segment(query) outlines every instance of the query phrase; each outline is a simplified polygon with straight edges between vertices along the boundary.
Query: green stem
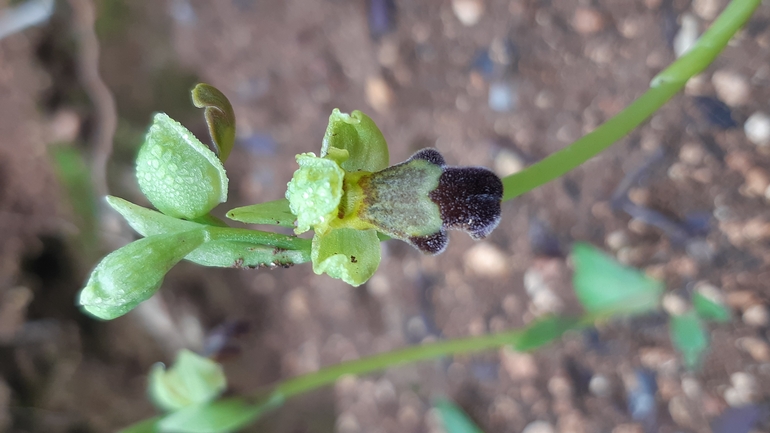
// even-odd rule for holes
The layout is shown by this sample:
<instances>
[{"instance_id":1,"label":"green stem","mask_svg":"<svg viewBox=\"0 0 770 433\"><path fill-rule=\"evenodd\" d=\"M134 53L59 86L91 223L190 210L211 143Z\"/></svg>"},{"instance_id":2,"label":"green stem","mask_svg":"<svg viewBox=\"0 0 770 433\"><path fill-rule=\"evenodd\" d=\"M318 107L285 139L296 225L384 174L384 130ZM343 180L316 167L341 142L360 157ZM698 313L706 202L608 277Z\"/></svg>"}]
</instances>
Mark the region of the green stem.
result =
<instances>
[{"instance_id":1,"label":"green stem","mask_svg":"<svg viewBox=\"0 0 770 433\"><path fill-rule=\"evenodd\" d=\"M216 227L210 226L205 229L208 233L211 240L224 240L251 243L253 244L270 246L285 249L309 252L311 247L311 240L275 233L256 230L226 227Z\"/></svg>"},{"instance_id":2,"label":"green stem","mask_svg":"<svg viewBox=\"0 0 770 433\"><path fill-rule=\"evenodd\" d=\"M613 144L643 122L678 92L682 89L689 79L702 71L711 63L727 44L732 36L741 28L760 4L762 0L733 0L691 50L655 77L651 83L651 88L624 110L590 133L563 149L518 173L503 178L504 192L503 201L509 200L561 176L585 162Z\"/></svg>"}]
</instances>

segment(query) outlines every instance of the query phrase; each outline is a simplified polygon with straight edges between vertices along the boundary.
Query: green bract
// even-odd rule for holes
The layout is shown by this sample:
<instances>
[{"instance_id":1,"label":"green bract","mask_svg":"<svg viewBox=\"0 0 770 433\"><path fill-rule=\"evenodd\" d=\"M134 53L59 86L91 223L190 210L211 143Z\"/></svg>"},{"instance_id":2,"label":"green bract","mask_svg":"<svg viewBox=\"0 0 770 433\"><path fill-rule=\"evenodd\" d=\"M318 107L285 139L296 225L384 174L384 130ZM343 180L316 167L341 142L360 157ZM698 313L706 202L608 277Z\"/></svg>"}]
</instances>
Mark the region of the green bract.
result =
<instances>
[{"instance_id":1,"label":"green bract","mask_svg":"<svg viewBox=\"0 0 770 433\"><path fill-rule=\"evenodd\" d=\"M155 364L150 372L148 387L151 398L159 408L165 411L175 411L188 406L210 402L219 396L226 389L226 378L222 366L216 362L186 350L181 350L178 354L174 365L168 369L161 363Z\"/></svg>"},{"instance_id":2,"label":"green bract","mask_svg":"<svg viewBox=\"0 0 770 433\"><path fill-rule=\"evenodd\" d=\"M176 264L205 241L205 233L203 229L195 229L182 232L151 236L131 243L113 252L103 259L93 271L85 288L80 292L79 303L87 312L100 319L109 320L123 315L154 294L159 288L166 273Z\"/></svg>"},{"instance_id":3,"label":"green bract","mask_svg":"<svg viewBox=\"0 0 770 433\"><path fill-rule=\"evenodd\" d=\"M139 186L143 193L156 208L165 214L177 218L194 219L205 215L219 203L226 201L227 197L228 180L223 165L214 153L202 143L186 128L163 113L157 113L137 157L136 169Z\"/></svg>"}]
</instances>

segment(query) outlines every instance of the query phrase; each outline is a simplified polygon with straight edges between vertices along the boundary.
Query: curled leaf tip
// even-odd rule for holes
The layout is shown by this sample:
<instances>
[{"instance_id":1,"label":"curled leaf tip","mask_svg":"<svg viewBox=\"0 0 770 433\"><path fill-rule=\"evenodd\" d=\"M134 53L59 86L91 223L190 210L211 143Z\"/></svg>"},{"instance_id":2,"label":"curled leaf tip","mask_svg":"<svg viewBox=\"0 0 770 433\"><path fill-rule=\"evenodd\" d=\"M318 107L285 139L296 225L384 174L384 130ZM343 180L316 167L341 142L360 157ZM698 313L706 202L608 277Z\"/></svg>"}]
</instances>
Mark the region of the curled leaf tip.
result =
<instances>
[{"instance_id":1,"label":"curled leaf tip","mask_svg":"<svg viewBox=\"0 0 770 433\"><path fill-rule=\"evenodd\" d=\"M211 138L217 150L217 155L222 162L226 161L234 145L236 128L236 121L233 108L227 97L218 89L208 84L200 83L193 88L191 92L193 103L196 107L205 109L204 114L205 118Z\"/></svg>"}]
</instances>

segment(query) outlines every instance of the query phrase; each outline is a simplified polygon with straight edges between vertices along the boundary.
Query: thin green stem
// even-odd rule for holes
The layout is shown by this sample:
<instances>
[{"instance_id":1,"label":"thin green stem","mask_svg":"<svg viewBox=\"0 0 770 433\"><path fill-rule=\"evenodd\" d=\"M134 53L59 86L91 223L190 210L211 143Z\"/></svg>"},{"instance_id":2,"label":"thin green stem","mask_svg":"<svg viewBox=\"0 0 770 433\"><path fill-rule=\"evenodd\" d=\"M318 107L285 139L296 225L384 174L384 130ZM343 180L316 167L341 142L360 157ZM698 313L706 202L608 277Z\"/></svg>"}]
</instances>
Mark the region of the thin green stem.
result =
<instances>
[{"instance_id":1,"label":"thin green stem","mask_svg":"<svg viewBox=\"0 0 770 433\"><path fill-rule=\"evenodd\" d=\"M272 246L278 248L309 252L311 247L311 240L275 233L256 230L226 227L218 227L210 226L206 228L211 240L225 240L250 243L260 245Z\"/></svg>"},{"instance_id":2,"label":"thin green stem","mask_svg":"<svg viewBox=\"0 0 770 433\"><path fill-rule=\"evenodd\" d=\"M727 44L730 39L746 22L762 0L733 0L713 24L708 31L704 33L692 49L655 77L651 83L651 88L624 110L590 133L563 149L518 173L503 178L504 192L503 201L509 200L561 176L585 162L613 144L643 122L683 88L689 79L702 71L711 63Z\"/></svg>"}]
</instances>

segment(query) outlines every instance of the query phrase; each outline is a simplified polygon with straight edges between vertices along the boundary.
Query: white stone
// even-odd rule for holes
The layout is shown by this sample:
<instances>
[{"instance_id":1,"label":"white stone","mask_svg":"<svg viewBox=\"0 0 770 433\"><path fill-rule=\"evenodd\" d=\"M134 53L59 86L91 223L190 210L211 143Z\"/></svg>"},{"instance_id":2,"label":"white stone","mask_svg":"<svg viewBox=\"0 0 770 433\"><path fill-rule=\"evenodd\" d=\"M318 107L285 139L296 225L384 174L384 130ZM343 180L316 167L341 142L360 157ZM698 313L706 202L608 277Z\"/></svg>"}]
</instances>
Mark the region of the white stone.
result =
<instances>
[{"instance_id":1,"label":"white stone","mask_svg":"<svg viewBox=\"0 0 770 433\"><path fill-rule=\"evenodd\" d=\"M751 95L751 89L747 79L742 75L737 72L723 69L715 72L712 76L712 83L715 89L717 95L721 101L732 107L740 106L747 103Z\"/></svg>"},{"instance_id":2,"label":"white stone","mask_svg":"<svg viewBox=\"0 0 770 433\"><path fill-rule=\"evenodd\" d=\"M755 327L763 327L767 326L770 321L770 313L765 305L758 304L750 307L745 310L743 314L743 320L747 325Z\"/></svg>"},{"instance_id":3,"label":"white stone","mask_svg":"<svg viewBox=\"0 0 770 433\"><path fill-rule=\"evenodd\" d=\"M763 112L754 112L747 120L744 125L744 131L749 141L759 146L765 146L770 145L770 116Z\"/></svg>"},{"instance_id":4,"label":"white stone","mask_svg":"<svg viewBox=\"0 0 770 433\"><path fill-rule=\"evenodd\" d=\"M534 421L526 426L522 431L522 433L555 433L554 427L549 423L545 421Z\"/></svg>"},{"instance_id":5,"label":"white stone","mask_svg":"<svg viewBox=\"0 0 770 433\"><path fill-rule=\"evenodd\" d=\"M501 250L490 243L484 242L475 245L465 253L465 263L468 271L480 276L493 278L503 276L509 272L509 266L507 258Z\"/></svg>"},{"instance_id":6,"label":"white stone","mask_svg":"<svg viewBox=\"0 0 770 433\"><path fill-rule=\"evenodd\" d=\"M480 20L483 15L485 8L484 2L481 0L452 0L452 9L455 15L462 24L466 26L473 26Z\"/></svg>"},{"instance_id":7,"label":"white stone","mask_svg":"<svg viewBox=\"0 0 770 433\"><path fill-rule=\"evenodd\" d=\"M680 57L688 51L695 43L699 36L698 21L694 15L688 13L682 14L680 29L674 39L674 50L677 56Z\"/></svg>"}]
</instances>

